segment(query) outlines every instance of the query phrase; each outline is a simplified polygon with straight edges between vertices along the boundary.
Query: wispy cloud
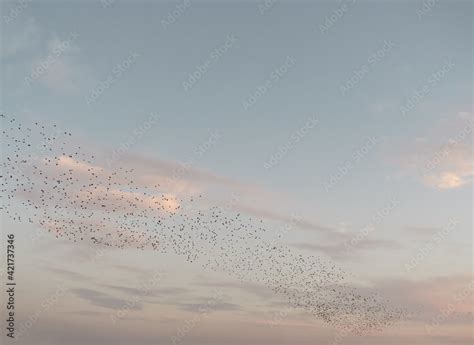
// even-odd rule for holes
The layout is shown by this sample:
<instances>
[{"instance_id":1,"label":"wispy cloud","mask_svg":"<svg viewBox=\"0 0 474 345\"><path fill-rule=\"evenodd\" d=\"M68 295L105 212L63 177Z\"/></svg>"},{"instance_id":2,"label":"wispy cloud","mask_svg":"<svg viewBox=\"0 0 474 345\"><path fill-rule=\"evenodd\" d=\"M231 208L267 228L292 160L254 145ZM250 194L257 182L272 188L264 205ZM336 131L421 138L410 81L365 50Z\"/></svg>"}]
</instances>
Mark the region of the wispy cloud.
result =
<instances>
[{"instance_id":1,"label":"wispy cloud","mask_svg":"<svg viewBox=\"0 0 474 345\"><path fill-rule=\"evenodd\" d=\"M15 67L19 67L15 73L20 73L18 80L23 83L17 87L22 87L26 90L33 86L40 86L52 91L62 93L78 92L94 80L93 74L82 58L81 51L79 44L80 36L78 32L60 32L50 31L39 25L34 18L25 14L3 27L5 31L5 38L2 43L1 58L7 60L14 60Z\"/></svg>"},{"instance_id":2,"label":"wispy cloud","mask_svg":"<svg viewBox=\"0 0 474 345\"><path fill-rule=\"evenodd\" d=\"M293 216L278 213L267 209L259 208L254 207L240 204L237 204L231 208L235 209L234 210L243 212L254 215L258 217L274 220L280 221L293 224L297 227L307 230L321 232L326 234L335 235L339 232L337 229L333 227L320 224L299 218L291 217Z\"/></svg>"},{"instance_id":3,"label":"wispy cloud","mask_svg":"<svg viewBox=\"0 0 474 345\"><path fill-rule=\"evenodd\" d=\"M417 312L415 315L417 319L427 321L434 317L442 310L452 304L453 311L460 313L472 313L474 306L469 302L472 298L473 292L472 287L473 281L471 276L467 275L452 275L450 276L438 276L429 278L414 280L400 279L386 279L377 281L371 289L381 292L385 296L398 305L408 307L412 310ZM464 295L464 300L460 300L458 295L466 291L468 293Z\"/></svg>"},{"instance_id":4,"label":"wispy cloud","mask_svg":"<svg viewBox=\"0 0 474 345\"><path fill-rule=\"evenodd\" d=\"M262 285L246 282L247 283L241 282L210 282L207 278L202 277L201 276L197 282L197 285L206 287L211 288L216 288L231 289L240 290L246 293L254 295L260 299L270 299L275 296L274 292L267 287Z\"/></svg>"},{"instance_id":5,"label":"wispy cloud","mask_svg":"<svg viewBox=\"0 0 474 345\"><path fill-rule=\"evenodd\" d=\"M397 242L389 240L372 239L365 239L352 246L348 246L346 242L334 244L324 244L302 243L293 244L294 247L311 251L322 253L335 260L340 261L352 260L352 261L361 259L361 255L368 252L383 249L393 250L402 248Z\"/></svg>"},{"instance_id":6,"label":"wispy cloud","mask_svg":"<svg viewBox=\"0 0 474 345\"><path fill-rule=\"evenodd\" d=\"M108 188L107 193L96 186L83 190L77 197L79 201L84 199L94 200L99 211L102 205L106 206L112 204L126 207L138 197L143 207L152 207L169 212L175 212L180 206L179 199L218 189L233 191L252 200L266 198L271 198L275 202L275 197L256 185L239 181L207 170L192 166L184 166L180 162L142 155L132 152L125 152L119 161L113 161L107 166L108 151L95 148L96 156L94 162L78 161L68 156L59 156L55 168L47 170L53 177L60 172L65 173L71 168L79 179L87 179L92 171L97 176L105 178L114 172L120 169L126 170L136 186L142 188L159 188L161 195L165 196L158 201L152 193L147 196L127 190L130 180L120 180L119 176L114 179L123 184ZM333 237L338 237L339 232L336 228L308 220L301 217L296 217L271 210L271 204L266 208L260 208L243 202L241 197L236 202L229 206L230 210L244 213L258 217L281 222L290 223L296 227L301 229L318 232ZM216 203L221 205L223 197L219 197ZM173 178L179 173L180 179Z\"/></svg>"},{"instance_id":7,"label":"wispy cloud","mask_svg":"<svg viewBox=\"0 0 474 345\"><path fill-rule=\"evenodd\" d=\"M462 187L471 184L474 176L474 170L473 149L471 141L474 123L474 114L466 112L461 112L456 115L446 118L438 124L425 135L418 138L412 145L404 155L403 164L410 174L415 176L424 184L429 187L441 190L453 189Z\"/></svg>"},{"instance_id":8,"label":"wispy cloud","mask_svg":"<svg viewBox=\"0 0 474 345\"><path fill-rule=\"evenodd\" d=\"M117 309L123 308L123 306L127 305L128 301L99 291L86 288L79 288L75 289L70 290L75 296L79 298L87 301L93 305L108 309L116 310ZM143 308L141 304L136 303L132 308L135 310L140 310Z\"/></svg>"},{"instance_id":9,"label":"wispy cloud","mask_svg":"<svg viewBox=\"0 0 474 345\"><path fill-rule=\"evenodd\" d=\"M233 311L240 310L240 306L231 303L225 302L218 302L220 303L216 303L212 304L212 310L210 307L210 311ZM202 313L201 309L202 309L203 304L201 303L183 303L178 305L178 308L185 311L195 313Z\"/></svg>"},{"instance_id":10,"label":"wispy cloud","mask_svg":"<svg viewBox=\"0 0 474 345\"><path fill-rule=\"evenodd\" d=\"M41 39L40 29L36 22L32 17L27 16L23 16L7 25L2 25L2 30L4 30L4 39L2 39L2 48L0 57L3 59L23 59L28 55L33 53L40 43Z\"/></svg>"},{"instance_id":11,"label":"wispy cloud","mask_svg":"<svg viewBox=\"0 0 474 345\"><path fill-rule=\"evenodd\" d=\"M421 237L433 236L436 232L442 230L442 228L440 227L426 226L406 226L404 229L407 233L419 235Z\"/></svg>"},{"instance_id":12,"label":"wispy cloud","mask_svg":"<svg viewBox=\"0 0 474 345\"><path fill-rule=\"evenodd\" d=\"M179 287L167 287L152 289L145 290L145 289L136 288L125 286L116 285L108 284L103 284L102 287L113 290L121 292L122 294L134 296L148 296L152 297L167 296L169 295L174 296L191 293L191 290L185 288Z\"/></svg>"}]
</instances>

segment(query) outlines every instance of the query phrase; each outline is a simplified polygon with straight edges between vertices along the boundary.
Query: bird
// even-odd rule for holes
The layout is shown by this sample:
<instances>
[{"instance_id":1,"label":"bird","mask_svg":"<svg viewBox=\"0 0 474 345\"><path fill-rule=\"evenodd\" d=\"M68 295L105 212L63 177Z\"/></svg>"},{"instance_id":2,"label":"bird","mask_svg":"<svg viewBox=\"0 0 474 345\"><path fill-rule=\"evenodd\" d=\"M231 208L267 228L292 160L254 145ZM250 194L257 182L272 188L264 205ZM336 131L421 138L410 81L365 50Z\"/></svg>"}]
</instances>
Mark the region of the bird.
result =
<instances>
[{"instance_id":1,"label":"bird","mask_svg":"<svg viewBox=\"0 0 474 345\"><path fill-rule=\"evenodd\" d=\"M262 220L254 216L245 216L231 207L201 203L202 194L185 197L174 196L160 183L149 184L137 170L121 166L103 167L97 153L91 155L84 147L77 145L73 133L56 125L36 123L24 125L8 115L1 114L3 155L2 159L1 188L2 195L0 208L5 215L18 222L30 222L43 229L54 238L86 243L104 248L152 250L158 255L170 253L182 257L189 263L200 263L203 269L225 273L237 281L262 284L278 295L283 296L294 308L301 309L318 319L341 329L361 334L373 330L379 330L402 319L405 311L391 305L380 296L364 294L350 284L347 273L330 261L316 256L299 253L282 243L267 239L273 230L267 228Z\"/></svg>"}]
</instances>

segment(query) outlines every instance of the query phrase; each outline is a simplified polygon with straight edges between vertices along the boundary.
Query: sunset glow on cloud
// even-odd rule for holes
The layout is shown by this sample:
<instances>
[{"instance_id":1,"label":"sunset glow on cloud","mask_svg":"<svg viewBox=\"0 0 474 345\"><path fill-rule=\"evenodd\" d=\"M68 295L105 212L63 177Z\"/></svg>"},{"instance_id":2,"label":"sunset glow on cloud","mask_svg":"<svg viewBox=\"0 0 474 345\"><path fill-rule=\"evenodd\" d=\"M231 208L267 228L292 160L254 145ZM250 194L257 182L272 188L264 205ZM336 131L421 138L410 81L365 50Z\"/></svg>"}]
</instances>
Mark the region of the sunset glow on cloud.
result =
<instances>
[{"instance_id":1,"label":"sunset glow on cloud","mask_svg":"<svg viewBox=\"0 0 474 345\"><path fill-rule=\"evenodd\" d=\"M363 2L359 1L259 2L137 2L102 0L82 2L5 1L1 3L2 112L1 237L6 259L0 270L4 282L1 343L23 345L401 345L469 345L473 344L474 291L472 261L474 161L472 92L473 34L472 1Z\"/></svg>"}]
</instances>

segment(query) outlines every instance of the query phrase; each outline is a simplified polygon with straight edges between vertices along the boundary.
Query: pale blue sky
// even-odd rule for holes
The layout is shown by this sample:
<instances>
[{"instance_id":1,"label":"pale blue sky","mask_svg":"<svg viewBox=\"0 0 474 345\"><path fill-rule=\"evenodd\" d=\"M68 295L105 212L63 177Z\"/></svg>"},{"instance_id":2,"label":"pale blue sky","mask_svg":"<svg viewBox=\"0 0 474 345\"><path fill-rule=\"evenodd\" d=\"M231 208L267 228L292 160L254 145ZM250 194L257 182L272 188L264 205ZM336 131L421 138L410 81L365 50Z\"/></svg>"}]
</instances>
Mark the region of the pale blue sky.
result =
<instances>
[{"instance_id":1,"label":"pale blue sky","mask_svg":"<svg viewBox=\"0 0 474 345\"><path fill-rule=\"evenodd\" d=\"M17 16L8 18L18 2L2 3L2 111L25 121L37 119L71 130L94 147L113 149L121 145L153 112L160 116L158 123L132 146L132 151L161 159L183 162L195 157L194 150L214 132L222 134L219 142L197 160L196 167L263 189L279 196L257 206L288 215L296 211L309 221L328 226L346 234L355 234L368 224L375 212L396 196L401 205L377 226L372 238L400 243L399 249L376 248L366 253L361 263L340 263L369 278L403 277L407 278L472 273L472 139L470 135L455 144L455 157L436 166L428 178L417 171L448 139L457 136L472 118L472 2L441 1L420 17L423 2L368 1L354 2L280 2L261 15L258 2L234 2L223 5L212 2L192 2L168 25L163 24L179 3L117 1L105 9L100 2L41 2L27 5ZM439 248L441 254L425 264L422 270L406 275L402 263L417 251L416 236L407 227L443 228L453 216L461 221L459 227ZM29 86L24 80L39 63L46 60L55 42L65 41L72 32L79 36ZM263 164L302 127L312 116L319 122L269 170ZM91 104L86 103L87 96L133 52L139 55L116 81ZM330 190L326 190L327 181L371 137L381 138ZM280 79L247 110L245 102L288 58L296 61ZM423 85L429 85L429 91L405 117L399 108ZM191 89L185 90L182 83L209 58L210 68ZM290 242L320 243L317 234L298 231L285 239ZM319 26L344 3L348 10L323 34ZM367 71L355 86L342 95L340 87L365 65ZM212 59L213 49L224 44L229 34L238 39L219 59ZM428 81L449 62L454 64L437 83ZM394 44L376 63L369 59L387 43ZM454 245L465 243L456 256L446 257ZM381 259L384 264L367 270L368 263ZM453 184L443 178L449 173L460 179ZM257 195L244 197L247 204L257 203Z\"/></svg>"},{"instance_id":2,"label":"pale blue sky","mask_svg":"<svg viewBox=\"0 0 474 345\"><path fill-rule=\"evenodd\" d=\"M391 195L396 194L407 203L407 218L421 224L426 219L416 205L423 203L423 209L438 208L430 190L410 178L396 179L397 147L410 147L441 119L455 117L458 112L469 111L471 102L470 74L472 60L470 27L471 15L463 3L440 3L421 19L416 15L422 3L403 4L364 2L347 4L348 12L325 33L320 32L319 25L338 7L336 3L278 4L261 16L256 3L217 5L213 3L192 4L166 29L161 22L176 5L171 3L158 4L117 2L107 9L98 3L59 5L55 3L30 4L13 22L4 25L6 45L15 40L19 50L5 59L4 110L19 115L29 112L83 133L94 142L117 146L153 111L162 117L153 132L137 142L134 149L164 158L181 161L189 159L196 145L205 141L213 129L223 135L218 145L200 159L199 166L223 175L254 183L295 196L305 204L307 215L322 217L325 223L341 221L364 221L363 212L373 209ZM47 42L53 39L65 40L71 32L80 35L58 59L64 62L61 76L44 83L41 78L28 88L22 76L29 76L34 61L45 59L48 53ZM329 194L323 189L332 173L372 136L384 138ZM265 171L263 163L311 116L318 118L320 122L271 171ZM430 75L442 67L448 59L456 65L404 119L399 109L415 89L425 84ZM212 62L210 69L190 90L185 91L181 85L195 69L209 58L214 48L224 43L228 34L236 35L238 42L218 60ZM288 56L293 56L296 62L276 85L246 111L242 105L250 95ZM140 55L129 69L90 106L84 100L92 90L113 71L114 66L128 57L132 51ZM342 96L339 87L376 52L383 47L386 40L395 44L381 60L369 66L369 70L358 84ZM448 204L461 200L466 204L471 195L467 190L443 193L442 200ZM436 222L445 220L448 215L441 211ZM469 211L463 210L463 218L468 221ZM30 32L22 34L27 22Z\"/></svg>"}]
</instances>

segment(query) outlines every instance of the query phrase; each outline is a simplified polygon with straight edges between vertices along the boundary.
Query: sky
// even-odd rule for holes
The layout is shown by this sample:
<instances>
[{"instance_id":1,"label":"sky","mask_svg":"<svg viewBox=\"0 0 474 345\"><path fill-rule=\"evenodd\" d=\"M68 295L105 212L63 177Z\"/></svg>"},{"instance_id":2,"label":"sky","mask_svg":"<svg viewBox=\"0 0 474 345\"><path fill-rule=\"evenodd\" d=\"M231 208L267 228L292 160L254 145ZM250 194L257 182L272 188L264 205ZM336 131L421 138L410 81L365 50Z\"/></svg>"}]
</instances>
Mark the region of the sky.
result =
<instances>
[{"instance_id":1,"label":"sky","mask_svg":"<svg viewBox=\"0 0 474 345\"><path fill-rule=\"evenodd\" d=\"M261 220L275 233L283 233L281 241L297 253L311 254L330 260L352 274L354 283L389 298L395 305L417 311L414 316L374 334L338 336L338 329L285 304L285 300L263 286L239 282L226 275L208 271L171 255L130 249L99 252L90 246L57 240L34 225L17 224L2 216L2 238L13 231L17 236L18 328L33 320L17 343L55 345L170 344L176 336L183 345L254 344L472 344L472 288L472 186L474 171L472 140L473 113L472 104L472 3L467 1L384 1L300 2L296 1L218 2L190 1L166 2L96 1L5 1L1 3L1 112L22 122L53 124L72 132L79 144L103 157L102 166L118 163L136 168L144 177L150 165L159 170L162 178L174 179L178 168L187 167L171 188L174 196L206 195L207 204L227 205ZM121 306L136 295L136 287L157 273L162 271L151 292L119 316ZM198 307L213 302L209 311L201 314Z\"/></svg>"}]
</instances>

